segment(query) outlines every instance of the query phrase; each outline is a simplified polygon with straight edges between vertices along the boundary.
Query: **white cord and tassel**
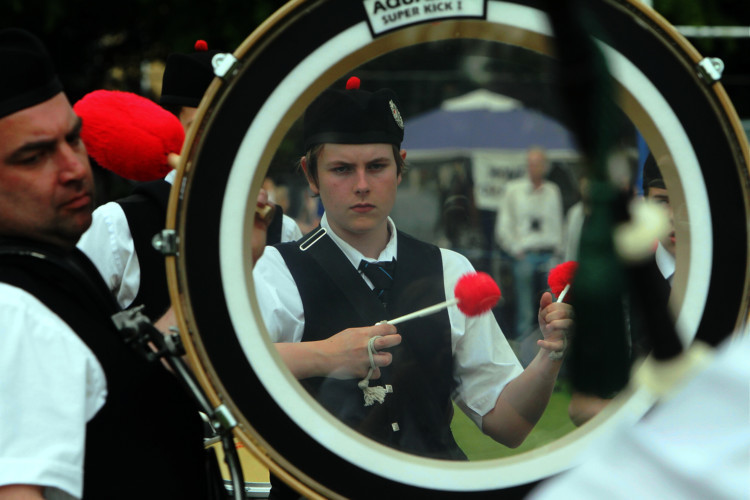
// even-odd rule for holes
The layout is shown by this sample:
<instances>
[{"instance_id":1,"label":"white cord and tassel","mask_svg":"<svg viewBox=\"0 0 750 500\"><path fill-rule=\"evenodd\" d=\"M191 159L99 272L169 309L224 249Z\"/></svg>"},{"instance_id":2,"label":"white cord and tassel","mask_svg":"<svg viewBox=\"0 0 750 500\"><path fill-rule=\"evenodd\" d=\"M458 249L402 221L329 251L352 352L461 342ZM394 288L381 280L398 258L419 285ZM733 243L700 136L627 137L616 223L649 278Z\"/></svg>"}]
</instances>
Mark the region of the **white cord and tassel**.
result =
<instances>
[{"instance_id":1,"label":"white cord and tassel","mask_svg":"<svg viewBox=\"0 0 750 500\"><path fill-rule=\"evenodd\" d=\"M364 392L364 406L370 406L377 402L381 404L384 402L386 394L392 392L392 388L390 385L369 387L369 381L376 367L374 359L374 354L377 352L374 347L374 343L376 339L381 338L381 336L373 336L368 343L368 351L370 366L367 376L358 383L358 387Z\"/></svg>"}]
</instances>

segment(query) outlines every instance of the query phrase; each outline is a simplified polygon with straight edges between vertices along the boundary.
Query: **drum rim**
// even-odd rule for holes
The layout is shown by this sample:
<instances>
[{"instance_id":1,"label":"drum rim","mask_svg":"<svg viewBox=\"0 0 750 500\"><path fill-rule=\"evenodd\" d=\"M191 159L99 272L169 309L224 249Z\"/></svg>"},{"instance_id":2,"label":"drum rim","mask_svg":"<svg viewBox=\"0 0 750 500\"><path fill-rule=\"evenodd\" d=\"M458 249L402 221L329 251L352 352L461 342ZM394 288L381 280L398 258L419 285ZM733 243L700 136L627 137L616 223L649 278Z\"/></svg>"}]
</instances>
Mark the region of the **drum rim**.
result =
<instances>
[{"instance_id":1,"label":"drum rim","mask_svg":"<svg viewBox=\"0 0 750 500\"><path fill-rule=\"evenodd\" d=\"M241 423L236 432L238 436L261 460L271 471L300 491L311 496L323 495L327 497L337 496L335 485L323 484L287 460L258 432L244 415L223 383L204 345L193 313L184 262L180 257L167 257L169 287L179 324L191 364L194 368L201 384L208 393L213 404L226 404ZM219 111L222 99L230 92L233 81L228 85L216 78L200 105L196 121L197 125L190 129L183 151L182 161L169 204L167 228L177 230L178 234L184 234L186 214L190 192L189 187L181 194L181 189L187 182L199 156L204 139L209 134L214 113ZM607 0L609 6L622 9L638 19L661 31L681 54L685 62L697 63L701 57L684 38L658 15L643 5L634 2ZM268 37L279 36L276 30L279 24L292 23L291 19L307 8L313 9L322 4L335 2L308 2L300 0L288 4L248 37L234 54L240 60L258 45L267 42ZM741 128L731 103L720 85L716 84L709 90L726 124L733 132L736 139L741 136L737 133ZM748 309L748 281L745 275L742 297L735 326L744 323ZM747 142L739 139L736 143L745 166L749 163ZM742 188L746 195L747 178L744 170L737 174L744 181ZM180 255L184 256L189 250L181 240L180 245ZM599 424L593 421L588 431L596 434ZM732 132L724 132L728 139ZM253 192L257 193L259 186L255 186ZM745 218L749 210L745 205ZM254 184L258 184L257 173Z\"/></svg>"}]
</instances>

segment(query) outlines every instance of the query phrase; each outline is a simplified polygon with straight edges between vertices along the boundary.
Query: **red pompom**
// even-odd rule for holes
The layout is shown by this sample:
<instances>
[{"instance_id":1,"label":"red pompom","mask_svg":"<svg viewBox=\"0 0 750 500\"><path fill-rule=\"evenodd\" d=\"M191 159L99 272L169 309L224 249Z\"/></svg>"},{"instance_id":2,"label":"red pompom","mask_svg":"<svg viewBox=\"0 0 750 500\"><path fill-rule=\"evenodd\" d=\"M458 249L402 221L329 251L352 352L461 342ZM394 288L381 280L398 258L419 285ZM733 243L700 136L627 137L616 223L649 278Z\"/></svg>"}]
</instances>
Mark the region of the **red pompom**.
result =
<instances>
[{"instance_id":1,"label":"red pompom","mask_svg":"<svg viewBox=\"0 0 750 500\"><path fill-rule=\"evenodd\" d=\"M194 45L195 52L196 51L207 51L208 49L208 45L206 41L204 40L197 40Z\"/></svg>"},{"instance_id":2,"label":"red pompom","mask_svg":"<svg viewBox=\"0 0 750 500\"><path fill-rule=\"evenodd\" d=\"M138 181L148 181L162 178L172 170L166 161L170 153L180 153L185 136L184 130L178 118L149 99L128 92L104 90L97 90L86 95L73 106L74 110L83 122L81 136L89 155L100 165L127 179Z\"/></svg>"},{"instance_id":3,"label":"red pompom","mask_svg":"<svg viewBox=\"0 0 750 500\"><path fill-rule=\"evenodd\" d=\"M355 90L360 88L360 79L355 76L351 76L347 81L346 86L346 90Z\"/></svg>"},{"instance_id":4,"label":"red pompom","mask_svg":"<svg viewBox=\"0 0 750 500\"><path fill-rule=\"evenodd\" d=\"M560 294L568 284L572 284L578 265L577 261L567 261L556 266L550 270L548 277L548 284L552 293L558 298ZM567 294L566 299L570 296Z\"/></svg>"},{"instance_id":5,"label":"red pompom","mask_svg":"<svg viewBox=\"0 0 750 500\"><path fill-rule=\"evenodd\" d=\"M493 308L497 303L501 296L501 292L498 286L495 282L487 273L481 272L467 273L460 277L454 289L455 296L458 300L458 309L468 316L474 316L482 314Z\"/></svg>"}]
</instances>

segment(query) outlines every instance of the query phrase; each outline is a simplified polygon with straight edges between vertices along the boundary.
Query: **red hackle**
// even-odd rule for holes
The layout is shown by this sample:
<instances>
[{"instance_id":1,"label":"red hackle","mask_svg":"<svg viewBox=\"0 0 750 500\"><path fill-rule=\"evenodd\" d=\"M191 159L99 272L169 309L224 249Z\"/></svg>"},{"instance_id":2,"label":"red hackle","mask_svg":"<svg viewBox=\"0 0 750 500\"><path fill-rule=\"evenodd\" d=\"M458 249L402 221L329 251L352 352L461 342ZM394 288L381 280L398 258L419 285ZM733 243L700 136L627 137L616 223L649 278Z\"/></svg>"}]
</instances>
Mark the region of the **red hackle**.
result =
<instances>
[{"instance_id":1,"label":"red hackle","mask_svg":"<svg viewBox=\"0 0 750 500\"><path fill-rule=\"evenodd\" d=\"M487 273L482 272L466 273L458 279L453 292L458 300L458 309L468 316L476 316L484 313L495 307L501 296L501 292L497 284Z\"/></svg>"},{"instance_id":2,"label":"red hackle","mask_svg":"<svg viewBox=\"0 0 750 500\"><path fill-rule=\"evenodd\" d=\"M151 100L133 93L110 90L97 90L86 95L73 106L74 111L82 120L81 138L86 146L88 154L101 166L127 179L137 181L148 181L160 179L167 175L172 169L167 160L169 153L180 153L185 136L184 130L178 118Z\"/></svg>"},{"instance_id":3,"label":"red hackle","mask_svg":"<svg viewBox=\"0 0 750 500\"><path fill-rule=\"evenodd\" d=\"M568 284L572 284L578 265L577 261L568 261L560 264L551 269L548 276L548 284L551 291L557 298ZM565 301L570 295L568 294L563 301Z\"/></svg>"},{"instance_id":4,"label":"red hackle","mask_svg":"<svg viewBox=\"0 0 750 500\"><path fill-rule=\"evenodd\" d=\"M194 45L194 50L199 51L207 51L208 49L208 45L206 41L204 40L197 40Z\"/></svg>"}]
</instances>

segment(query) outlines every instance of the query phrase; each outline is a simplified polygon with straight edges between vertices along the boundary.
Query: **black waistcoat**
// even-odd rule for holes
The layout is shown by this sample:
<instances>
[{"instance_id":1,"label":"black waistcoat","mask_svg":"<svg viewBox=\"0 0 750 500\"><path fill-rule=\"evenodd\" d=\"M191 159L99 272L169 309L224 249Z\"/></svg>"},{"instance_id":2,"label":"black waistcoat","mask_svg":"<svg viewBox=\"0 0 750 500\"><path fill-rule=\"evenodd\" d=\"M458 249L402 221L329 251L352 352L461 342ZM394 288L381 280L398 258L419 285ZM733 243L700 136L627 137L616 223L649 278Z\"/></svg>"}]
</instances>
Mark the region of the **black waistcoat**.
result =
<instances>
[{"instance_id":1,"label":"black waistcoat","mask_svg":"<svg viewBox=\"0 0 750 500\"><path fill-rule=\"evenodd\" d=\"M109 316L120 310L93 264L77 249L67 253L55 248L34 243L2 240L0 246L0 280L28 291L63 319L93 352L103 368L107 383L107 397L104 405L87 425L84 470L84 499L204 499L207 493L204 453L202 441L202 424L193 401L173 376L157 363L150 363L125 345ZM23 248L34 249L38 256L8 254L9 249Z\"/></svg>"},{"instance_id":2,"label":"black waistcoat","mask_svg":"<svg viewBox=\"0 0 750 500\"><path fill-rule=\"evenodd\" d=\"M365 407L362 392L354 379L313 378L302 380L303 384L322 405L348 425L379 442L406 452L436 458L466 460L450 432L450 423L453 415L452 394L455 388L449 317L446 311L398 324L397 328L403 339L400 345L391 349L393 361L389 367L381 368L382 378L370 381L370 386L390 384L394 392L387 395L384 403ZM321 340L347 328L372 325L379 320L390 319L445 301L442 261L439 249L399 232L395 278L388 305L384 307L331 239L326 236L304 253L299 247L299 242L276 245L290 270L299 290L304 308L305 322L303 341ZM334 266L323 264L315 257L315 251L335 258Z\"/></svg>"},{"instance_id":3,"label":"black waistcoat","mask_svg":"<svg viewBox=\"0 0 750 500\"><path fill-rule=\"evenodd\" d=\"M127 219L140 269L140 283L138 292L132 304L134 306L145 305L143 311L153 322L161 317L169 307L170 299L167 285L165 259L164 255L153 248L152 243L153 237L165 227L168 202L171 188L171 184L163 180L141 183L136 187L131 195L118 201Z\"/></svg>"}]
</instances>

